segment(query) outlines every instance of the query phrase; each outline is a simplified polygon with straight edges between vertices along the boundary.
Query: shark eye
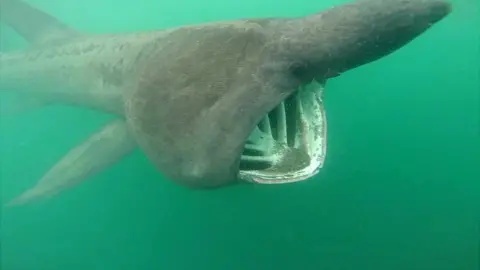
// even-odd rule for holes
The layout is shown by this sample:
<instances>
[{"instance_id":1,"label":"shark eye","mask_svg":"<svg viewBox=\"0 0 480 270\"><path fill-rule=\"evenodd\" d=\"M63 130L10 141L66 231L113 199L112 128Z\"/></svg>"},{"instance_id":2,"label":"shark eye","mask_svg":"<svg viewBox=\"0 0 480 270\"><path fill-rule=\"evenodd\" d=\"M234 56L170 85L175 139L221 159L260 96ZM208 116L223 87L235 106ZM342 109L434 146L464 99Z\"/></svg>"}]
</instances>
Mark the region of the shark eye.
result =
<instances>
[{"instance_id":1,"label":"shark eye","mask_svg":"<svg viewBox=\"0 0 480 270\"><path fill-rule=\"evenodd\" d=\"M315 70L310 67L307 63L303 63L297 62L290 65L289 69L291 73L292 74L301 81L304 82L310 82L314 79L315 75Z\"/></svg>"},{"instance_id":2,"label":"shark eye","mask_svg":"<svg viewBox=\"0 0 480 270\"><path fill-rule=\"evenodd\" d=\"M306 65L299 62L294 62L296 63L292 63L289 67L290 72L296 76L301 76L306 73L307 67Z\"/></svg>"}]
</instances>

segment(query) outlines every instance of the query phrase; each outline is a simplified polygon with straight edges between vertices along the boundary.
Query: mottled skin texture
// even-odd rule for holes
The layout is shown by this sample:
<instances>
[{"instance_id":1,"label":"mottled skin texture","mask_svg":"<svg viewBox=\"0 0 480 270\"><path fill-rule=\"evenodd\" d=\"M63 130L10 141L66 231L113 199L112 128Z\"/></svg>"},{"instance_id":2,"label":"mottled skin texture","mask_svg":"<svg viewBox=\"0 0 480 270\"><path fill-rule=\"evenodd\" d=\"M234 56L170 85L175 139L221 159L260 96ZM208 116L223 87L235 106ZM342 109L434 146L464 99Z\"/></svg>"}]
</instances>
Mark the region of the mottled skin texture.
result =
<instances>
[{"instance_id":1,"label":"mottled skin texture","mask_svg":"<svg viewBox=\"0 0 480 270\"><path fill-rule=\"evenodd\" d=\"M122 36L99 36L77 37L59 45L53 46L37 45L26 51L18 51L0 55L1 64L0 73L3 88L14 87L20 91L24 91L64 103L97 109L102 111L111 112L120 115L124 115L123 100L124 92L130 90L126 85L131 79L135 72L138 57L147 43L164 34L162 33L143 33L141 34L130 34Z\"/></svg>"},{"instance_id":2,"label":"mottled skin texture","mask_svg":"<svg viewBox=\"0 0 480 270\"><path fill-rule=\"evenodd\" d=\"M1 87L39 95L44 99L96 109L117 114L126 121L132 137L116 144L119 148L133 140L138 144L150 160L167 178L191 187L218 187L237 182L240 158L245 140L255 125L262 117L301 85L314 79L324 81L341 73L385 56L411 41L449 13L451 7L441 0L361 0L301 18L279 18L232 21L182 27L163 31L127 34L95 36L78 33L47 15L16 0L0 0L2 7L2 20L23 35L34 44L30 50L0 54ZM112 162L103 162L103 167L108 167L126 151L112 151L116 156L107 158L108 154L83 157L95 160L108 159ZM89 173L67 154L65 164L78 171L78 178ZM69 183L72 177L57 175L56 182ZM21 14L29 13L30 21L22 20ZM107 135L102 139L109 140Z\"/></svg>"}]
</instances>

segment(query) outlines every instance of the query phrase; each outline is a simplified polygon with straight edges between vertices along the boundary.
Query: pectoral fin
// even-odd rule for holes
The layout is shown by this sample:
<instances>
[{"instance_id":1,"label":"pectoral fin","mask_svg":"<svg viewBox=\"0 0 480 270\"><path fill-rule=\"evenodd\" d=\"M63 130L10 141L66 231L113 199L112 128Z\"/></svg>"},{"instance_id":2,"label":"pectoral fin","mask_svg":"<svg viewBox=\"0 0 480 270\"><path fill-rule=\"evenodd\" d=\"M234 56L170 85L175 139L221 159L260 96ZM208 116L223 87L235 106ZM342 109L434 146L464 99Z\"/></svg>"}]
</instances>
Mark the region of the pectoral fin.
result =
<instances>
[{"instance_id":1,"label":"pectoral fin","mask_svg":"<svg viewBox=\"0 0 480 270\"><path fill-rule=\"evenodd\" d=\"M130 152L135 148L136 144L130 135L127 126L123 120L115 120L102 127L102 129L91 135L88 139L72 150L67 154L43 176L35 186L7 204L9 206L22 204L54 195L66 189L75 185L112 165Z\"/></svg>"}]
</instances>

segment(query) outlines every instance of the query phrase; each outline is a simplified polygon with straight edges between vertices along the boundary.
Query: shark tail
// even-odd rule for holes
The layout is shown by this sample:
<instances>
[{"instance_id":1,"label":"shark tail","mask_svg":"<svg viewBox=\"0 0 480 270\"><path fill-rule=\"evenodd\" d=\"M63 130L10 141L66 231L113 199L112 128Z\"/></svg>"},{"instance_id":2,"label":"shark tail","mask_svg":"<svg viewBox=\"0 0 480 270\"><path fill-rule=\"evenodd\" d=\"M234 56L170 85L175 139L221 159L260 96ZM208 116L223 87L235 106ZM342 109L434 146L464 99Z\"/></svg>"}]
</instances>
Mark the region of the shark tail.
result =
<instances>
[{"instance_id":1,"label":"shark tail","mask_svg":"<svg viewBox=\"0 0 480 270\"><path fill-rule=\"evenodd\" d=\"M80 35L80 33L53 17L42 11L35 8L20 0L0 0L0 21L8 25L29 42L32 44L39 44L60 42L60 43Z\"/></svg>"}]
</instances>

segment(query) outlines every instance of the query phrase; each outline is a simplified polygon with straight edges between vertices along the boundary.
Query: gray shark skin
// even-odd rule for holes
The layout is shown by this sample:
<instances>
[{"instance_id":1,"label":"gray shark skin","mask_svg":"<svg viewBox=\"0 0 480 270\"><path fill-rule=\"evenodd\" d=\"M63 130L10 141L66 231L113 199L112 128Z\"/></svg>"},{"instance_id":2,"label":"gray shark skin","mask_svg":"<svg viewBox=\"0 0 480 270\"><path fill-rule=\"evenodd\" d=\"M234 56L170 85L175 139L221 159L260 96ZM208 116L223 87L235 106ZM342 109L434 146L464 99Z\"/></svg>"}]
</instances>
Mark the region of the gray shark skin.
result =
<instances>
[{"instance_id":1,"label":"gray shark skin","mask_svg":"<svg viewBox=\"0 0 480 270\"><path fill-rule=\"evenodd\" d=\"M139 146L154 166L168 179L192 188L214 188L239 183L239 173L247 139L262 119L304 85L314 81L323 82L342 73L386 56L410 42L452 11L450 4L440 0L359 0L304 17L286 18L249 19L187 26L158 31L109 35L92 35L79 32L31 6L18 0L0 0L1 19L31 43L29 50L0 53L0 88L20 93L27 97L35 97L47 103L58 103L89 108L117 115L118 119L106 125L64 156L34 187L12 201L10 205L21 204L55 194L108 167Z\"/></svg>"}]
</instances>

